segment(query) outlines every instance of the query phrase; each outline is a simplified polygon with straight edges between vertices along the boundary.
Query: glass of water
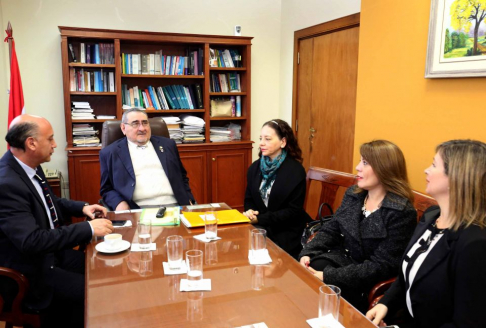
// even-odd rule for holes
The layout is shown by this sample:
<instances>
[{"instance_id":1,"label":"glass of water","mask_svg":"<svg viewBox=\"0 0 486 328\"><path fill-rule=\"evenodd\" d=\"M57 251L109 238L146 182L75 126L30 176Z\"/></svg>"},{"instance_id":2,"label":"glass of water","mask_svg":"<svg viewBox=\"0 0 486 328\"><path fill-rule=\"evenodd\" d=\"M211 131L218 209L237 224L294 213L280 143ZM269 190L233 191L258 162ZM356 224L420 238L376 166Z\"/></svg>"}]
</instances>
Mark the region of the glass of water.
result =
<instances>
[{"instance_id":1,"label":"glass of water","mask_svg":"<svg viewBox=\"0 0 486 328\"><path fill-rule=\"evenodd\" d=\"M188 286L191 288L197 287L202 279L203 275L203 252L200 250L190 250L186 252L187 276L188 282Z\"/></svg>"},{"instance_id":2,"label":"glass of water","mask_svg":"<svg viewBox=\"0 0 486 328\"><path fill-rule=\"evenodd\" d=\"M215 211L211 206L211 209L205 212L205 237L212 240L217 238L217 211Z\"/></svg>"},{"instance_id":3,"label":"glass of water","mask_svg":"<svg viewBox=\"0 0 486 328\"><path fill-rule=\"evenodd\" d=\"M139 220L137 230L138 228L138 233L139 245L140 249L144 250L148 250L150 248L151 240L151 230L152 226L151 225L151 221L140 221Z\"/></svg>"},{"instance_id":4,"label":"glass of water","mask_svg":"<svg viewBox=\"0 0 486 328\"><path fill-rule=\"evenodd\" d=\"M178 235L173 235L168 237L167 236L166 245L167 243L168 264L170 269L178 269L181 267L183 255L183 237Z\"/></svg>"}]
</instances>

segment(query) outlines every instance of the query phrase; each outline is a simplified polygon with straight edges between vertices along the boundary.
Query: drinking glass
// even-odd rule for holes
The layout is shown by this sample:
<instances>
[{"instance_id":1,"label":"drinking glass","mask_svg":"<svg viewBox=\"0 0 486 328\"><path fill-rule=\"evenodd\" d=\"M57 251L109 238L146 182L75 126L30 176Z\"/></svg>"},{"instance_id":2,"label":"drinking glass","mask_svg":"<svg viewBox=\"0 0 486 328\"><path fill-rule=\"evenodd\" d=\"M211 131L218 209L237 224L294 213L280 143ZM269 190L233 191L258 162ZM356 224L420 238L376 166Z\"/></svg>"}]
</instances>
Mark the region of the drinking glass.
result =
<instances>
[{"instance_id":1,"label":"drinking glass","mask_svg":"<svg viewBox=\"0 0 486 328\"><path fill-rule=\"evenodd\" d=\"M190 250L186 252L186 257L188 286L191 288L195 288L202 279L203 275L203 252L200 250Z\"/></svg>"},{"instance_id":2,"label":"drinking glass","mask_svg":"<svg viewBox=\"0 0 486 328\"><path fill-rule=\"evenodd\" d=\"M138 224L138 228L137 226L138 231L139 245L140 249L147 250L150 248L151 240L151 221L139 221Z\"/></svg>"},{"instance_id":3,"label":"drinking glass","mask_svg":"<svg viewBox=\"0 0 486 328\"><path fill-rule=\"evenodd\" d=\"M139 265L139 275L143 277L147 277L152 275L153 273L153 256L151 251L147 251L149 252L141 252L140 260Z\"/></svg>"},{"instance_id":4,"label":"drinking glass","mask_svg":"<svg viewBox=\"0 0 486 328\"><path fill-rule=\"evenodd\" d=\"M255 259L263 257L265 255L266 245L266 230L262 229L253 229L251 232L251 245L252 255Z\"/></svg>"},{"instance_id":5,"label":"drinking glass","mask_svg":"<svg viewBox=\"0 0 486 328\"><path fill-rule=\"evenodd\" d=\"M217 236L217 211L214 211L214 209L212 206L211 209L205 212L205 237L208 239L215 239Z\"/></svg>"},{"instance_id":6,"label":"drinking glass","mask_svg":"<svg viewBox=\"0 0 486 328\"><path fill-rule=\"evenodd\" d=\"M340 298L341 290L339 287L332 285L324 285L319 288L319 315L318 313L319 318L327 315L331 314L335 320L339 320L339 314Z\"/></svg>"},{"instance_id":7,"label":"drinking glass","mask_svg":"<svg viewBox=\"0 0 486 328\"><path fill-rule=\"evenodd\" d=\"M265 267L261 265L252 265L251 268L251 286L253 290L261 290L264 286L264 275Z\"/></svg>"},{"instance_id":8,"label":"drinking glass","mask_svg":"<svg viewBox=\"0 0 486 328\"><path fill-rule=\"evenodd\" d=\"M187 320L191 322L200 321L203 319L203 292L197 291L195 292L189 292L187 295Z\"/></svg>"},{"instance_id":9,"label":"drinking glass","mask_svg":"<svg viewBox=\"0 0 486 328\"><path fill-rule=\"evenodd\" d=\"M218 254L217 243L205 243L205 264L210 265L214 264L218 262Z\"/></svg>"},{"instance_id":10,"label":"drinking glass","mask_svg":"<svg viewBox=\"0 0 486 328\"><path fill-rule=\"evenodd\" d=\"M168 264L170 269L178 269L181 267L183 255L183 237L178 235L173 235L168 237L167 236L166 245L167 243Z\"/></svg>"}]
</instances>

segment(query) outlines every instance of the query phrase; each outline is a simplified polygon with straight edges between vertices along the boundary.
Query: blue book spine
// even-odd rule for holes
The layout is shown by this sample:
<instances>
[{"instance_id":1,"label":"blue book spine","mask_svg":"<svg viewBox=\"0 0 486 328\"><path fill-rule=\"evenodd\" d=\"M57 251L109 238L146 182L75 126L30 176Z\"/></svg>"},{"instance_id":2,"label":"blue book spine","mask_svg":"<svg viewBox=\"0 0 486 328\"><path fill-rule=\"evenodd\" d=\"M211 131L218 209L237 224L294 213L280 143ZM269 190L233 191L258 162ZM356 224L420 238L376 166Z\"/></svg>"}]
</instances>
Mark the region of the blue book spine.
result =
<instances>
[{"instance_id":1,"label":"blue book spine","mask_svg":"<svg viewBox=\"0 0 486 328\"><path fill-rule=\"evenodd\" d=\"M236 96L236 117L241 117L242 113L241 112L241 96Z\"/></svg>"},{"instance_id":2,"label":"blue book spine","mask_svg":"<svg viewBox=\"0 0 486 328\"><path fill-rule=\"evenodd\" d=\"M95 44L95 62L96 64L100 64L101 63L100 59L99 44Z\"/></svg>"},{"instance_id":3,"label":"blue book spine","mask_svg":"<svg viewBox=\"0 0 486 328\"><path fill-rule=\"evenodd\" d=\"M178 109L184 109L184 106L182 102L181 98L175 85L171 85L169 86L175 96L176 101L178 105Z\"/></svg>"},{"instance_id":4,"label":"blue book spine","mask_svg":"<svg viewBox=\"0 0 486 328\"><path fill-rule=\"evenodd\" d=\"M159 109L157 103L155 99L155 94L154 96L152 88L151 86L147 86L149 87L147 88L149 92L150 97L153 105L155 109Z\"/></svg>"},{"instance_id":5,"label":"blue book spine","mask_svg":"<svg viewBox=\"0 0 486 328\"><path fill-rule=\"evenodd\" d=\"M190 109L190 107L185 94L183 87L181 85L177 85L174 87L176 87L181 97L181 99L183 103L184 109Z\"/></svg>"}]
</instances>

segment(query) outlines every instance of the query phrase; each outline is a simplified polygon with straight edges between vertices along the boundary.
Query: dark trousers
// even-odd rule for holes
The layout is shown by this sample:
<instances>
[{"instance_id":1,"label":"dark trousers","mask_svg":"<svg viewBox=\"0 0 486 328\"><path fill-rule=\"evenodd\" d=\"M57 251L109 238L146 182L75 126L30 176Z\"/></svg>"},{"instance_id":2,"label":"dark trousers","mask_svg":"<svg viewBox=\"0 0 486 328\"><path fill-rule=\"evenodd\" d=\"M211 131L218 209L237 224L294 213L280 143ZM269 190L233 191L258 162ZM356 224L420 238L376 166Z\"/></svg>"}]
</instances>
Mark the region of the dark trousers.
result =
<instances>
[{"instance_id":1,"label":"dark trousers","mask_svg":"<svg viewBox=\"0 0 486 328\"><path fill-rule=\"evenodd\" d=\"M84 311L85 289L85 256L83 252L70 249L58 253L58 264L52 268L45 274L44 281L53 291L53 299L47 311L43 327L84 327Z\"/></svg>"},{"instance_id":2,"label":"dark trousers","mask_svg":"<svg viewBox=\"0 0 486 328\"><path fill-rule=\"evenodd\" d=\"M365 315L368 309L367 292L362 291L358 286L351 288L337 285L341 290L341 296L347 300L350 303L357 309ZM314 260L311 259L310 266L318 271L323 271L325 267L329 266L332 267L336 267L335 263L329 261L326 259L319 258ZM326 278L324 274L324 283Z\"/></svg>"}]
</instances>

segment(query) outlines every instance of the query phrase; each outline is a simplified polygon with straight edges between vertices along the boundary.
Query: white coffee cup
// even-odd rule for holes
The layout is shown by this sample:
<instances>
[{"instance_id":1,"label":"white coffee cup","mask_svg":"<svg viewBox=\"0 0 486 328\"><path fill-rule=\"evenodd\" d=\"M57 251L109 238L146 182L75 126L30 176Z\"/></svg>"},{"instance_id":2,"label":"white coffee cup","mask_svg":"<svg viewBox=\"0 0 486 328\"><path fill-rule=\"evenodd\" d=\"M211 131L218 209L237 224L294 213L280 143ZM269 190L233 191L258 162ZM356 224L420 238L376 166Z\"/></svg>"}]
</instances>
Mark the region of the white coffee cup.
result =
<instances>
[{"instance_id":1,"label":"white coffee cup","mask_svg":"<svg viewBox=\"0 0 486 328\"><path fill-rule=\"evenodd\" d=\"M115 234L109 234L104 237L104 241L107 249L110 250L116 250L120 248L121 247L122 239L122 235L117 233L113 233Z\"/></svg>"}]
</instances>

